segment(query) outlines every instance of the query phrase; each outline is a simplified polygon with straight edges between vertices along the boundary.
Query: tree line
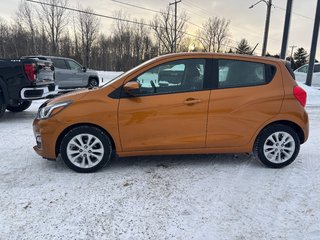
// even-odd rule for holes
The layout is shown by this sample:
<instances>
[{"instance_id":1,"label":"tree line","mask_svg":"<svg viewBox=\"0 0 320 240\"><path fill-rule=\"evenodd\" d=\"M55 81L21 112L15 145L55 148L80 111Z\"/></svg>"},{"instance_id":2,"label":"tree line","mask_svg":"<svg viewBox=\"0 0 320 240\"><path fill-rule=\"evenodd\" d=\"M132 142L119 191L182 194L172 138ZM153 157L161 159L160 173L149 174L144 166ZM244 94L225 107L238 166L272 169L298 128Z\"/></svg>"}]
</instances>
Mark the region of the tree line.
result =
<instances>
[{"instance_id":1,"label":"tree line","mask_svg":"<svg viewBox=\"0 0 320 240\"><path fill-rule=\"evenodd\" d=\"M43 0L43 4L32 4L22 0L11 24L0 18L0 58L18 58L29 55L49 55L69 57L78 61L89 68L100 70L119 71L125 71L147 60L159 55L167 53L193 51L218 52L225 52L243 54L254 54L254 50L246 39L242 39L235 47L230 47L230 21L223 18L211 17L198 28L196 35L187 33L188 25L192 24L189 20L189 16L182 10L177 17L177 31L175 35L175 18L173 12L169 7L156 13L151 21L147 22L143 19L131 19L124 11L114 12L113 28L108 32L103 32L100 19L90 7L84 8L79 4L76 11L70 11L64 7L68 7L68 0Z\"/></svg>"}]
</instances>

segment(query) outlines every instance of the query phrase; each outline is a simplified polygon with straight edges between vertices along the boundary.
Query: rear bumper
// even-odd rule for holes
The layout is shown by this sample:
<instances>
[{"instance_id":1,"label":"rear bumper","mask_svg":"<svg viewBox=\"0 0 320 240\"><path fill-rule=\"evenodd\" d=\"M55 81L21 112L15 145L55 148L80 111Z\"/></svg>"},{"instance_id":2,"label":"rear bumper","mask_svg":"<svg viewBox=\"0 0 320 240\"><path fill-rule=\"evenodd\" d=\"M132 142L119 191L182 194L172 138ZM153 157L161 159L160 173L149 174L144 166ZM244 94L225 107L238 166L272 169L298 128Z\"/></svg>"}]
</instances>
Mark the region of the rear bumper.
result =
<instances>
[{"instance_id":1,"label":"rear bumper","mask_svg":"<svg viewBox=\"0 0 320 240\"><path fill-rule=\"evenodd\" d=\"M54 88L55 88L54 84L48 86L30 87L23 88L20 93L20 95L21 99L28 100L44 99L53 94Z\"/></svg>"}]
</instances>

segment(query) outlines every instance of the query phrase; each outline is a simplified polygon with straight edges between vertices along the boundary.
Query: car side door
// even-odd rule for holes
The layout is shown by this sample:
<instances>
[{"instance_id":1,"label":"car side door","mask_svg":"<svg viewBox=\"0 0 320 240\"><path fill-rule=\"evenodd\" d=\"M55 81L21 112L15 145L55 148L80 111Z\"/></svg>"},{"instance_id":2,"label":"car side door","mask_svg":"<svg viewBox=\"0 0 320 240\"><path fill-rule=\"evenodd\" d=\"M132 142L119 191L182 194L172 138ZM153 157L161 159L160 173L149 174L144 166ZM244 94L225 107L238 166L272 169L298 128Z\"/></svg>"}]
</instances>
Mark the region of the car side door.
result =
<instances>
[{"instance_id":1,"label":"car side door","mask_svg":"<svg viewBox=\"0 0 320 240\"><path fill-rule=\"evenodd\" d=\"M68 78L72 77L68 74L70 74L70 71L68 66L65 60L60 58L51 58L50 60L52 61L55 68L55 84L58 85L59 88L62 88L67 87L67 84Z\"/></svg>"},{"instance_id":2,"label":"car side door","mask_svg":"<svg viewBox=\"0 0 320 240\"><path fill-rule=\"evenodd\" d=\"M206 88L205 82L208 80L206 76L207 71L206 67L207 59L186 59L182 60L165 62L137 74L131 77L124 82L138 82L140 86L140 90L133 95L127 94L122 90L119 106L118 115L119 129L122 147L124 152L177 150L182 149L205 149L205 145L207 118L208 103L210 94L210 90Z\"/></svg>"},{"instance_id":3,"label":"car side door","mask_svg":"<svg viewBox=\"0 0 320 240\"><path fill-rule=\"evenodd\" d=\"M83 67L78 63L75 61L71 59L67 59L66 61L69 67L71 75L71 77L68 83L70 87L84 87L86 86L88 82L88 78L86 73L83 71Z\"/></svg>"},{"instance_id":4,"label":"car side door","mask_svg":"<svg viewBox=\"0 0 320 240\"><path fill-rule=\"evenodd\" d=\"M258 62L245 60L223 59L215 59L215 87L211 92L208 115L207 148L225 148L246 146L250 141L258 129L267 121L279 113L284 95L281 71L278 65L269 64L266 62Z\"/></svg>"}]
</instances>

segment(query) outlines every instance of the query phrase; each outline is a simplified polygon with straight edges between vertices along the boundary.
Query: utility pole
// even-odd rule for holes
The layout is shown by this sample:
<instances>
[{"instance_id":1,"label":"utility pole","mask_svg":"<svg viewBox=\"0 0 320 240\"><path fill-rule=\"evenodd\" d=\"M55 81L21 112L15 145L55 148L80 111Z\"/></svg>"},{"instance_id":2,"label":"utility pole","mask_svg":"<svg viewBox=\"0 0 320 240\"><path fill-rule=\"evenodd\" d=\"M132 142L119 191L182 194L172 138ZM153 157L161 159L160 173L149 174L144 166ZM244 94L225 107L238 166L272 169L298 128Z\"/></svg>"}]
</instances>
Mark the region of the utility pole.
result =
<instances>
[{"instance_id":1,"label":"utility pole","mask_svg":"<svg viewBox=\"0 0 320 240\"><path fill-rule=\"evenodd\" d=\"M312 77L313 75L315 58L317 45L319 31L320 17L320 0L318 0L317 3L315 20L314 25L312 41L310 53L309 63L307 77L306 81L306 85L311 86L312 82Z\"/></svg>"},{"instance_id":2,"label":"utility pole","mask_svg":"<svg viewBox=\"0 0 320 240\"><path fill-rule=\"evenodd\" d=\"M280 58L283 59L287 58L286 57L286 54L288 42L289 30L291 18L292 6L293 0L287 0L287 5L285 19L284 29L282 43Z\"/></svg>"},{"instance_id":3,"label":"utility pole","mask_svg":"<svg viewBox=\"0 0 320 240\"><path fill-rule=\"evenodd\" d=\"M181 2L181 0L178 0L180 1L175 0L175 2L171 3L169 3L169 6L173 5L174 3L175 7L175 21L174 36L174 52L178 51L177 50L177 4Z\"/></svg>"},{"instance_id":4,"label":"utility pole","mask_svg":"<svg viewBox=\"0 0 320 240\"><path fill-rule=\"evenodd\" d=\"M268 38L269 32L270 20L272 4L272 0L261 0L257 2L249 7L249 9L251 9L255 6L261 2L263 2L267 5L267 9L265 25L264 34L264 38L262 52L262 56L264 56L266 55L267 47Z\"/></svg>"},{"instance_id":5,"label":"utility pole","mask_svg":"<svg viewBox=\"0 0 320 240\"><path fill-rule=\"evenodd\" d=\"M291 56L290 54L292 60L293 52L294 48L298 47L294 45L288 47L291 48Z\"/></svg>"}]
</instances>

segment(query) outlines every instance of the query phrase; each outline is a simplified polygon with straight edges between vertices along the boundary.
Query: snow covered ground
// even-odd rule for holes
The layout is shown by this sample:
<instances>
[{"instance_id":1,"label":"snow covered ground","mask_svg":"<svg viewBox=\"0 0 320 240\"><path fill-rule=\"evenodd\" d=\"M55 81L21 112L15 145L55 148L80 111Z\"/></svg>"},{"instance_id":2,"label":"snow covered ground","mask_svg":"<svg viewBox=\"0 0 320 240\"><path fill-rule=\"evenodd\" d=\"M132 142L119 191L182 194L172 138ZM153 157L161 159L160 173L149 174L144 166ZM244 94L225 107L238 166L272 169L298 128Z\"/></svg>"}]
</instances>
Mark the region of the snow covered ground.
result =
<instances>
[{"instance_id":1,"label":"snow covered ground","mask_svg":"<svg viewBox=\"0 0 320 240\"><path fill-rule=\"evenodd\" d=\"M293 164L283 169L269 169L264 167L250 155L242 154L179 156L139 157L120 159L112 162L111 166L93 174L80 174L70 171L61 160L54 162L42 159L31 149L35 143L31 125L41 101L34 102L30 109L22 113L16 114L7 112L0 124L1 139L0 146L0 239L156 239L268 239L313 240L320 239L320 163L319 150L320 128L320 91L306 88L310 94L307 108L310 119L310 137L307 143L302 145L300 154Z\"/></svg>"}]
</instances>

